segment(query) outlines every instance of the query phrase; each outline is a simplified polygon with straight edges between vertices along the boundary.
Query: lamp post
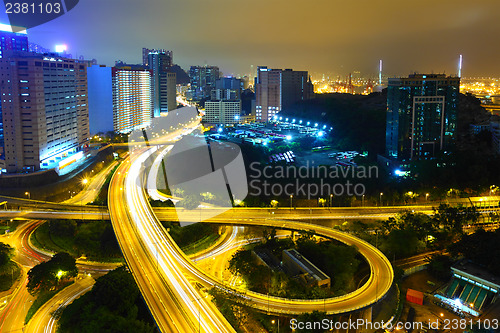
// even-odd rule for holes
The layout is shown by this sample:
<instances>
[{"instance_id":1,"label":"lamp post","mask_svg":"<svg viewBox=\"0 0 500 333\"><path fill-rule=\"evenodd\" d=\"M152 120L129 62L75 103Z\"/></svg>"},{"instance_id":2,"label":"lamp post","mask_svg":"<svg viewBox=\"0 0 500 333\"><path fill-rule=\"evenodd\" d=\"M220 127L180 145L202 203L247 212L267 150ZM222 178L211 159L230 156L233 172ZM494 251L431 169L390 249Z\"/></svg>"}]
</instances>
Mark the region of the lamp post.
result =
<instances>
[{"instance_id":1,"label":"lamp post","mask_svg":"<svg viewBox=\"0 0 500 333\"><path fill-rule=\"evenodd\" d=\"M292 211L293 197L293 195L290 195L290 211Z\"/></svg>"},{"instance_id":2,"label":"lamp post","mask_svg":"<svg viewBox=\"0 0 500 333\"><path fill-rule=\"evenodd\" d=\"M83 221L83 212L84 214L83 205L83 195L81 195L80 200L81 209L82 217L82 223ZM88 183L88 179L86 178L85 177L82 181L82 184L85 189L86 184Z\"/></svg>"},{"instance_id":3,"label":"lamp post","mask_svg":"<svg viewBox=\"0 0 500 333\"><path fill-rule=\"evenodd\" d=\"M381 192L379 196L380 204L381 207L382 205L382 199L383 193Z\"/></svg>"},{"instance_id":4,"label":"lamp post","mask_svg":"<svg viewBox=\"0 0 500 333\"><path fill-rule=\"evenodd\" d=\"M30 194L30 192L25 192L25 195L29 198L27 199L31 199Z\"/></svg>"},{"instance_id":5,"label":"lamp post","mask_svg":"<svg viewBox=\"0 0 500 333\"><path fill-rule=\"evenodd\" d=\"M364 207L364 202L365 196L363 193L362 198L362 207Z\"/></svg>"},{"instance_id":6,"label":"lamp post","mask_svg":"<svg viewBox=\"0 0 500 333\"><path fill-rule=\"evenodd\" d=\"M277 327L277 332L279 333L279 319L278 317L277 322L278 326ZM274 325L276 321L274 319L270 322Z\"/></svg>"},{"instance_id":7,"label":"lamp post","mask_svg":"<svg viewBox=\"0 0 500 333\"><path fill-rule=\"evenodd\" d=\"M332 207L333 194L330 194L330 207Z\"/></svg>"},{"instance_id":8,"label":"lamp post","mask_svg":"<svg viewBox=\"0 0 500 333\"><path fill-rule=\"evenodd\" d=\"M426 201L428 201L429 193L426 193Z\"/></svg>"},{"instance_id":9,"label":"lamp post","mask_svg":"<svg viewBox=\"0 0 500 333\"><path fill-rule=\"evenodd\" d=\"M201 307L200 300L208 296L208 295L203 296L199 297L194 300L191 301L194 302L196 301L198 304L198 314L199 324L199 328L198 332L201 332Z\"/></svg>"}]
</instances>

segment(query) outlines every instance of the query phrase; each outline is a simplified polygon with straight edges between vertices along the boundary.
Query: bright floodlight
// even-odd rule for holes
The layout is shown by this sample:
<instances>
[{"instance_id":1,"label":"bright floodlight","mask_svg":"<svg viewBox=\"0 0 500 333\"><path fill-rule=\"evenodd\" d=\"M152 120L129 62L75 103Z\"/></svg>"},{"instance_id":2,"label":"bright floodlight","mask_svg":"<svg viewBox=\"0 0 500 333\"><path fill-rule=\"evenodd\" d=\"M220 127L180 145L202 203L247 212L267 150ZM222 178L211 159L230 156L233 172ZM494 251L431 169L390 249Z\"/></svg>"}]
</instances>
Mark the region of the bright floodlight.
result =
<instances>
[{"instance_id":1,"label":"bright floodlight","mask_svg":"<svg viewBox=\"0 0 500 333\"><path fill-rule=\"evenodd\" d=\"M399 177L409 176L407 175L409 175L409 171L403 171L399 169L396 169L394 172L395 175Z\"/></svg>"},{"instance_id":2,"label":"bright floodlight","mask_svg":"<svg viewBox=\"0 0 500 333\"><path fill-rule=\"evenodd\" d=\"M292 123L295 123L296 120L294 119L292 119Z\"/></svg>"},{"instance_id":3,"label":"bright floodlight","mask_svg":"<svg viewBox=\"0 0 500 333\"><path fill-rule=\"evenodd\" d=\"M308 120L307 125L310 125L310 122Z\"/></svg>"},{"instance_id":4,"label":"bright floodlight","mask_svg":"<svg viewBox=\"0 0 500 333\"><path fill-rule=\"evenodd\" d=\"M299 120L299 124L302 124L302 120Z\"/></svg>"},{"instance_id":5,"label":"bright floodlight","mask_svg":"<svg viewBox=\"0 0 500 333\"><path fill-rule=\"evenodd\" d=\"M289 118L284 119L286 120L287 123L289 119Z\"/></svg>"},{"instance_id":6,"label":"bright floodlight","mask_svg":"<svg viewBox=\"0 0 500 333\"><path fill-rule=\"evenodd\" d=\"M276 116L273 117L275 121L276 120L279 118Z\"/></svg>"},{"instance_id":7,"label":"bright floodlight","mask_svg":"<svg viewBox=\"0 0 500 333\"><path fill-rule=\"evenodd\" d=\"M317 127L318 125L318 123L314 123L316 124L313 126Z\"/></svg>"},{"instance_id":8,"label":"bright floodlight","mask_svg":"<svg viewBox=\"0 0 500 333\"><path fill-rule=\"evenodd\" d=\"M282 120L282 117L279 117L280 120Z\"/></svg>"},{"instance_id":9,"label":"bright floodlight","mask_svg":"<svg viewBox=\"0 0 500 333\"><path fill-rule=\"evenodd\" d=\"M325 134L324 133L323 131L319 131L318 133L318 137L321 137Z\"/></svg>"},{"instance_id":10,"label":"bright floodlight","mask_svg":"<svg viewBox=\"0 0 500 333\"><path fill-rule=\"evenodd\" d=\"M55 51L58 53L62 53L66 51L67 51L67 45L65 44L60 44L55 46Z\"/></svg>"},{"instance_id":11,"label":"bright floodlight","mask_svg":"<svg viewBox=\"0 0 500 333\"><path fill-rule=\"evenodd\" d=\"M222 127L219 127L218 130L219 133L223 131Z\"/></svg>"},{"instance_id":12,"label":"bright floodlight","mask_svg":"<svg viewBox=\"0 0 500 333\"><path fill-rule=\"evenodd\" d=\"M290 141L292 138L292 136L291 135L287 135L286 138L286 140Z\"/></svg>"},{"instance_id":13,"label":"bright floodlight","mask_svg":"<svg viewBox=\"0 0 500 333\"><path fill-rule=\"evenodd\" d=\"M239 120L240 118L240 116L238 115L236 115L234 116L235 120Z\"/></svg>"}]
</instances>

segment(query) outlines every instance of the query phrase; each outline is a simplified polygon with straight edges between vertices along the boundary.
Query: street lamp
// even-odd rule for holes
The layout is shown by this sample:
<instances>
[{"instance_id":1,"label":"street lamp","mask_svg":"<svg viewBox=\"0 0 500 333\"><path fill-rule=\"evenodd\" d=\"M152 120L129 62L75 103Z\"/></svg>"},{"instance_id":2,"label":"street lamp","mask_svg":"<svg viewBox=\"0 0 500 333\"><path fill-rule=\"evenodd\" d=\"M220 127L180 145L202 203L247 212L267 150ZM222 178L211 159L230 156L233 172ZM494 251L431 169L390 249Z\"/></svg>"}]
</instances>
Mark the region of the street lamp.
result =
<instances>
[{"instance_id":1,"label":"street lamp","mask_svg":"<svg viewBox=\"0 0 500 333\"><path fill-rule=\"evenodd\" d=\"M333 194L330 194L330 207L332 207L332 204Z\"/></svg>"},{"instance_id":2,"label":"street lamp","mask_svg":"<svg viewBox=\"0 0 500 333\"><path fill-rule=\"evenodd\" d=\"M293 196L294 195L290 195L290 211L292 211Z\"/></svg>"},{"instance_id":3,"label":"street lamp","mask_svg":"<svg viewBox=\"0 0 500 333\"><path fill-rule=\"evenodd\" d=\"M364 202L365 196L363 193L362 198L362 207L364 207Z\"/></svg>"},{"instance_id":4,"label":"street lamp","mask_svg":"<svg viewBox=\"0 0 500 333\"><path fill-rule=\"evenodd\" d=\"M25 192L25 195L29 198L27 199L31 199L30 194L30 192Z\"/></svg>"},{"instance_id":5,"label":"street lamp","mask_svg":"<svg viewBox=\"0 0 500 333\"><path fill-rule=\"evenodd\" d=\"M279 319L278 317L277 324L278 324L277 328L277 332L279 333ZM270 322L274 325L276 321L274 319Z\"/></svg>"},{"instance_id":6,"label":"street lamp","mask_svg":"<svg viewBox=\"0 0 500 333\"><path fill-rule=\"evenodd\" d=\"M429 193L426 193L426 201L428 201Z\"/></svg>"},{"instance_id":7,"label":"street lamp","mask_svg":"<svg viewBox=\"0 0 500 333\"><path fill-rule=\"evenodd\" d=\"M379 198L380 202L380 206L382 206L382 198L383 194L381 191Z\"/></svg>"},{"instance_id":8,"label":"street lamp","mask_svg":"<svg viewBox=\"0 0 500 333\"><path fill-rule=\"evenodd\" d=\"M491 196L497 191L498 187L495 185L491 185L490 188L490 196Z\"/></svg>"},{"instance_id":9,"label":"street lamp","mask_svg":"<svg viewBox=\"0 0 500 333\"><path fill-rule=\"evenodd\" d=\"M203 296L199 297L194 300L191 301L194 302L196 301L198 304L198 314L199 324L199 328L198 332L201 332L201 305L200 303L201 299L202 299L208 296L208 295Z\"/></svg>"}]
</instances>

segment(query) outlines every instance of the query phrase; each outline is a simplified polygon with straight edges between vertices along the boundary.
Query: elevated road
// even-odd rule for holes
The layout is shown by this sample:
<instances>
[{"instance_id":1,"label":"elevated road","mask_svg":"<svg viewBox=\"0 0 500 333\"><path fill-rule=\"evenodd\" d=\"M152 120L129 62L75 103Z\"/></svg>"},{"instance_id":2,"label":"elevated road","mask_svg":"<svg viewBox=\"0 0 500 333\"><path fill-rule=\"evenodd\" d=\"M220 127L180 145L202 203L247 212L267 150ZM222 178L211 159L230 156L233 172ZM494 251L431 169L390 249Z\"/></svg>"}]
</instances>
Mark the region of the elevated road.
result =
<instances>
[{"instance_id":1,"label":"elevated road","mask_svg":"<svg viewBox=\"0 0 500 333\"><path fill-rule=\"evenodd\" d=\"M138 156L127 160L120 166L111 183L108 201L110 205L110 215L118 239L130 268L135 277L152 313L162 331L185 331L196 322L196 309L192 307L194 302L202 297L199 324L208 332L232 331L212 303L206 301L201 292L193 287L193 281L207 287L215 286L247 299L249 305L266 312L280 314L294 314L319 310L323 310L329 313L344 313L369 306L384 296L392 284L393 277L392 266L382 253L371 245L351 235L339 232L329 228L302 222L270 218L271 214L266 210L261 214L266 217L255 217L256 210L246 210L253 218L240 218L241 210L235 209L210 220L208 222L228 224L266 226L297 230L313 230L324 237L337 239L347 244L356 246L369 264L372 272L368 280L362 287L350 294L335 298L312 300L295 300L279 298L233 288L201 271L179 248L160 224L148 202L144 189L137 185L137 179L142 179L141 164L153 153L152 149L143 151ZM195 210L188 213L193 214L193 221L199 213ZM169 209L168 215L176 212Z\"/></svg>"},{"instance_id":2,"label":"elevated road","mask_svg":"<svg viewBox=\"0 0 500 333\"><path fill-rule=\"evenodd\" d=\"M259 208L233 208L231 211L237 212L237 219L242 220L256 218L282 219L317 222L321 220L360 220L364 219L381 220L396 216L400 212L404 210L412 210L419 213L430 215L434 212L432 207L422 206L389 206L380 208L372 207L340 207L328 209L320 208L299 208L291 210L284 208L277 209ZM88 220L109 220L109 214L107 210L98 208L91 208L87 211L88 206L82 206L78 210L65 208L64 210L59 210L55 209L50 210L46 210L39 208L31 210L0 210L0 219L12 219L16 218L33 219L65 219ZM153 211L160 221L173 221L177 220L177 214L175 208L152 207ZM486 216L491 213L500 213L500 208L489 208L487 209L478 209L478 212ZM208 206L203 209L210 209Z\"/></svg>"},{"instance_id":3,"label":"elevated road","mask_svg":"<svg viewBox=\"0 0 500 333\"><path fill-rule=\"evenodd\" d=\"M55 333L57 327L56 323L57 319L57 313L62 311L65 307L71 303L77 298L88 291L93 287L95 280L91 277L85 276L59 292L42 306L35 314L23 330L23 332L36 333Z\"/></svg>"},{"instance_id":4,"label":"elevated road","mask_svg":"<svg viewBox=\"0 0 500 333\"><path fill-rule=\"evenodd\" d=\"M169 236L161 232L162 227L157 223L149 223L154 219L143 190L136 185L137 175L141 175L141 165L157 148L145 149L141 154L127 158L114 175L111 181L108 199L111 220L122 251L132 273L158 326L162 332L234 332L234 330L210 300L207 295L193 286L169 248L173 242Z\"/></svg>"}]
</instances>

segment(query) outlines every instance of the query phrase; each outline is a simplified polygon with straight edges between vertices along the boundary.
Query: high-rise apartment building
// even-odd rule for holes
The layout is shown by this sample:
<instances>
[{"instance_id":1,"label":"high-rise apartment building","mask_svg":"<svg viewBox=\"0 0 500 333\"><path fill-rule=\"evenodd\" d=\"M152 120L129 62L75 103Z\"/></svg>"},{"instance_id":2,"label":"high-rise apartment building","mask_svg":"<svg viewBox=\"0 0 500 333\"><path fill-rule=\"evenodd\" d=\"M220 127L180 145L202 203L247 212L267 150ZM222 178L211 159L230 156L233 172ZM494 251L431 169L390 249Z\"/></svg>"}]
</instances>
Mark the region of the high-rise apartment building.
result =
<instances>
[{"instance_id":1,"label":"high-rise apartment building","mask_svg":"<svg viewBox=\"0 0 500 333\"><path fill-rule=\"evenodd\" d=\"M211 99L214 100L226 99L237 100L241 98L241 92L243 85L242 80L234 77L223 77L216 80L215 85L215 89L212 89L211 94Z\"/></svg>"},{"instance_id":2,"label":"high-rise apartment building","mask_svg":"<svg viewBox=\"0 0 500 333\"><path fill-rule=\"evenodd\" d=\"M4 167L9 172L29 172L45 169L55 168L58 170L73 162L76 155L82 155L81 150L89 141L89 131L86 66L76 60L59 57L55 54L48 54L44 55L26 52L6 51L0 61L0 95L2 120L0 126L3 130L3 139L0 143L0 154L4 159Z\"/></svg>"},{"instance_id":3,"label":"high-rise apartment building","mask_svg":"<svg viewBox=\"0 0 500 333\"><path fill-rule=\"evenodd\" d=\"M150 63L149 62L149 54L152 53L165 54L167 55L170 62L167 67L169 67L173 66L173 53L172 51L168 51L164 49L153 49L143 48L142 51L143 66L149 67Z\"/></svg>"},{"instance_id":4,"label":"high-rise apartment building","mask_svg":"<svg viewBox=\"0 0 500 333\"><path fill-rule=\"evenodd\" d=\"M406 78L391 78L388 82L386 141L386 154L389 159L404 161L431 158L441 151L447 151L451 149L454 141L457 118L457 113L460 81L460 77L448 77L443 74L413 74Z\"/></svg>"},{"instance_id":5,"label":"high-rise apartment building","mask_svg":"<svg viewBox=\"0 0 500 333\"><path fill-rule=\"evenodd\" d=\"M52 52L48 49L42 46L35 43L33 43L29 42L28 44L29 52L40 53L49 53Z\"/></svg>"},{"instance_id":6,"label":"high-rise apartment building","mask_svg":"<svg viewBox=\"0 0 500 333\"><path fill-rule=\"evenodd\" d=\"M310 99L314 97L314 88L307 71L295 71L291 69L284 69L281 74L282 96L282 108L285 109L289 108L292 105L299 101L306 100Z\"/></svg>"},{"instance_id":7,"label":"high-rise apartment building","mask_svg":"<svg viewBox=\"0 0 500 333\"><path fill-rule=\"evenodd\" d=\"M120 64L111 69L112 81L113 119L113 123L114 131L118 133L128 133L136 129L146 127L150 125L153 106L151 90L151 71L143 66Z\"/></svg>"},{"instance_id":8,"label":"high-rise apartment building","mask_svg":"<svg viewBox=\"0 0 500 333\"><path fill-rule=\"evenodd\" d=\"M294 71L290 69L280 70L282 69L269 69L264 66L259 66L255 84L256 100L256 120L264 122L271 120L274 116L284 109L299 101L314 98L313 86L309 78L307 71Z\"/></svg>"},{"instance_id":9,"label":"high-rise apartment building","mask_svg":"<svg viewBox=\"0 0 500 333\"><path fill-rule=\"evenodd\" d=\"M21 31L16 33L12 31L12 27L8 25L0 24L0 58L4 57L4 52L9 50L16 51L29 51L28 40L26 31Z\"/></svg>"},{"instance_id":10,"label":"high-rise apartment building","mask_svg":"<svg viewBox=\"0 0 500 333\"><path fill-rule=\"evenodd\" d=\"M213 89L211 92L211 100L238 100L240 99L240 95L239 91L230 89Z\"/></svg>"},{"instance_id":11,"label":"high-rise apartment building","mask_svg":"<svg viewBox=\"0 0 500 333\"><path fill-rule=\"evenodd\" d=\"M241 100L219 100L215 101L205 101L205 114L203 117L203 121L207 123L214 124L220 124L227 125L232 124L239 123L240 119L241 111Z\"/></svg>"},{"instance_id":12,"label":"high-rise apartment building","mask_svg":"<svg viewBox=\"0 0 500 333\"><path fill-rule=\"evenodd\" d=\"M211 90L216 88L216 82L219 78L220 75L218 66L191 66L189 71L190 81L191 87L188 95L194 100L200 100L210 98Z\"/></svg>"},{"instance_id":13,"label":"high-rise apartment building","mask_svg":"<svg viewBox=\"0 0 500 333\"><path fill-rule=\"evenodd\" d=\"M114 130L113 119L113 96L112 73L112 67L107 67L103 65L94 65L87 68L88 98L89 120L90 126L89 130L92 135L99 133L106 133Z\"/></svg>"},{"instance_id":14,"label":"high-rise apartment building","mask_svg":"<svg viewBox=\"0 0 500 333\"><path fill-rule=\"evenodd\" d=\"M170 71L172 64L172 52L160 51L151 51L148 55L148 65L152 73L152 79L151 81L152 87L153 112L152 116L157 117L175 109L177 104L176 101L176 73Z\"/></svg>"}]
</instances>

